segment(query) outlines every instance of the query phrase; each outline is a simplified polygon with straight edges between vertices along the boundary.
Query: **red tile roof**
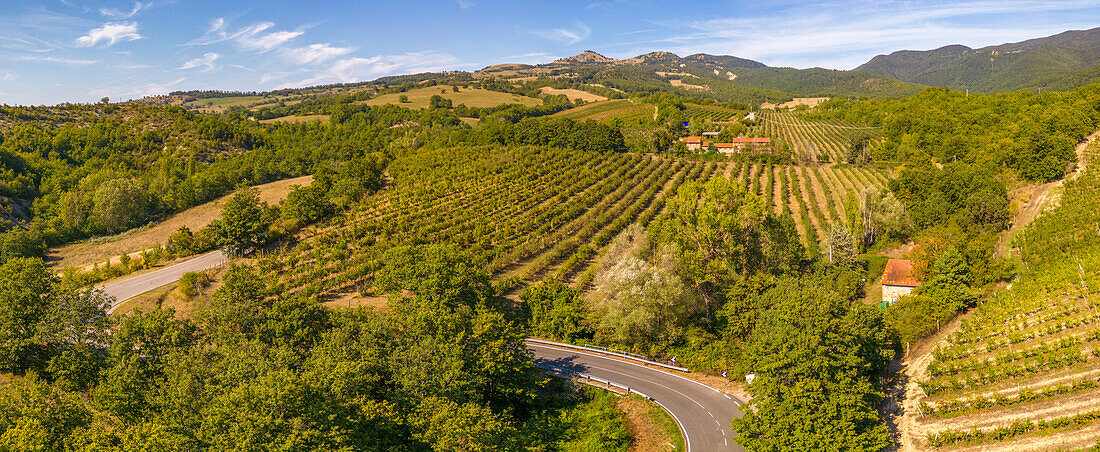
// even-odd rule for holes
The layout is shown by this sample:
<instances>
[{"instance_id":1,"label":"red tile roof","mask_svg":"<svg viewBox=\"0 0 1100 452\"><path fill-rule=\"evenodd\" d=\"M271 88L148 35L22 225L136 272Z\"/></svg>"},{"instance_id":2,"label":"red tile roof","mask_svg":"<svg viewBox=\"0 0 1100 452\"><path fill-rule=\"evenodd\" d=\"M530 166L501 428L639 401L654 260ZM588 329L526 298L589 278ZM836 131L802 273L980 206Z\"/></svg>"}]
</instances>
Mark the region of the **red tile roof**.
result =
<instances>
[{"instance_id":1,"label":"red tile roof","mask_svg":"<svg viewBox=\"0 0 1100 452\"><path fill-rule=\"evenodd\" d=\"M895 259L890 259L887 264L883 276L882 285L890 285L916 287L920 284L916 279L913 273L913 262L909 260Z\"/></svg>"},{"instance_id":2,"label":"red tile roof","mask_svg":"<svg viewBox=\"0 0 1100 452\"><path fill-rule=\"evenodd\" d=\"M701 137L695 136L691 136L687 137L683 137L679 138L679 141L687 143L701 143Z\"/></svg>"}]
</instances>

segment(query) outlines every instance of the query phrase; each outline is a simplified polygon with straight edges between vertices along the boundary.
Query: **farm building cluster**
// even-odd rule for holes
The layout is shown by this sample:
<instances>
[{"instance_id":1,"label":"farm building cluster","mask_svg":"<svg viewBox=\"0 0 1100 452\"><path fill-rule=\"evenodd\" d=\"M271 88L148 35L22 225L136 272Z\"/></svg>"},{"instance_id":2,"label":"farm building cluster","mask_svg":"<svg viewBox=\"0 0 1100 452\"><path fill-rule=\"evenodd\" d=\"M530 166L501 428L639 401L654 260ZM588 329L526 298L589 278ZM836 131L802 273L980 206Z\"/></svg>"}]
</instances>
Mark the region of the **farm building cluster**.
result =
<instances>
[{"instance_id":1,"label":"farm building cluster","mask_svg":"<svg viewBox=\"0 0 1100 452\"><path fill-rule=\"evenodd\" d=\"M756 152L772 150L772 143L770 138L764 137L740 137L731 139L729 142L719 142L703 141L709 137L707 132L701 136L691 136L679 138L679 142L684 143L688 150L695 152L705 149L709 149L712 145L720 152L728 154L740 153L747 150Z\"/></svg>"}]
</instances>

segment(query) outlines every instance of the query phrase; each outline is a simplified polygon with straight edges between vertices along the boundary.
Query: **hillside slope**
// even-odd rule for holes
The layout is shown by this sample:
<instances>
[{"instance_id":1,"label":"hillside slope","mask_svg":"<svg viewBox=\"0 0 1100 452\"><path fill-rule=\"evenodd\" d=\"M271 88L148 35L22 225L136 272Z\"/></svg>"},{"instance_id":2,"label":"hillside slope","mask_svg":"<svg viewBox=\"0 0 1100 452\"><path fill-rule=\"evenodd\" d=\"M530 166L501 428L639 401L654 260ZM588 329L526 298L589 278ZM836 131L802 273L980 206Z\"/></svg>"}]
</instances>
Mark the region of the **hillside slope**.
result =
<instances>
[{"instance_id":1,"label":"hillside slope","mask_svg":"<svg viewBox=\"0 0 1100 452\"><path fill-rule=\"evenodd\" d=\"M855 70L909 82L982 92L994 92L1044 88L1051 89L1070 89L1100 80L1097 68L1100 63L1100 27L1088 30L1069 31L1053 36L974 49L961 45L952 45L926 51L903 50L875 57Z\"/></svg>"},{"instance_id":2,"label":"hillside slope","mask_svg":"<svg viewBox=\"0 0 1100 452\"><path fill-rule=\"evenodd\" d=\"M999 290L962 320L949 326L930 351L916 353L907 360L909 381L905 413L900 424L904 449L959 448L970 450L1076 450L1096 445L1100 427L1100 335L1097 290L1100 285L1100 213L1100 172L1088 167L1083 174L1067 177L1060 203L1039 217L1015 240L1024 264L1017 279ZM1100 147L1094 142L1081 150L1081 159L1087 162L1100 156Z\"/></svg>"}]
</instances>

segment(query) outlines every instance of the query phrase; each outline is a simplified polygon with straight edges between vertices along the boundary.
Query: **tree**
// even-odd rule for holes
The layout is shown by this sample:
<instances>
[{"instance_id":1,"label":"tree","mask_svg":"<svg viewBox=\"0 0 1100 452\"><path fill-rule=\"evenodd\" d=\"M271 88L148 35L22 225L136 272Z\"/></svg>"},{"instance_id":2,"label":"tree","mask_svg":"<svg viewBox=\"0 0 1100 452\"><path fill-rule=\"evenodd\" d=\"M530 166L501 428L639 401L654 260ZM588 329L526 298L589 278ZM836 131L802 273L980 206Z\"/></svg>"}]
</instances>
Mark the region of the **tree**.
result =
<instances>
[{"instance_id":1,"label":"tree","mask_svg":"<svg viewBox=\"0 0 1100 452\"><path fill-rule=\"evenodd\" d=\"M146 219L151 203L151 198L147 191L134 180L123 178L108 180L95 190L93 214L98 218L101 225L109 232L116 233L137 226Z\"/></svg>"},{"instance_id":2,"label":"tree","mask_svg":"<svg viewBox=\"0 0 1100 452\"><path fill-rule=\"evenodd\" d=\"M856 245L856 240L851 234L846 226L835 222L826 232L826 234L822 241L822 250L823 256L830 264L835 263L850 263L854 261L858 252Z\"/></svg>"},{"instance_id":3,"label":"tree","mask_svg":"<svg viewBox=\"0 0 1100 452\"><path fill-rule=\"evenodd\" d=\"M875 387L876 376L888 363L886 331L882 315L877 308L850 302L835 292L824 289L814 279L785 281L763 295L774 304L758 322L745 352L746 372L754 372L757 376L748 388L754 399L743 417L733 421L732 426L738 433L737 442L751 450L879 450L890 444L890 435L874 407L883 396Z\"/></svg>"},{"instance_id":4,"label":"tree","mask_svg":"<svg viewBox=\"0 0 1100 452\"><path fill-rule=\"evenodd\" d=\"M604 296L594 303L593 312L598 331L617 343L635 346L656 343L669 344L680 338L690 317L701 310L697 298L688 288L678 273L677 252L674 245L665 245L655 258L656 264L651 264L633 255L627 255L597 279L597 285Z\"/></svg>"},{"instance_id":5,"label":"tree","mask_svg":"<svg viewBox=\"0 0 1100 452\"><path fill-rule=\"evenodd\" d=\"M530 319L530 329L533 334L556 339L570 341L586 333L585 329L582 325L586 313L576 289L562 283L556 282L544 282L527 287L520 293L520 298L524 303Z\"/></svg>"},{"instance_id":6,"label":"tree","mask_svg":"<svg viewBox=\"0 0 1100 452\"><path fill-rule=\"evenodd\" d=\"M847 155L847 162L853 164L865 164L871 160L871 152L870 148L871 136L866 133L857 133L850 138L849 143L849 149Z\"/></svg>"},{"instance_id":7,"label":"tree","mask_svg":"<svg viewBox=\"0 0 1100 452\"><path fill-rule=\"evenodd\" d=\"M862 226L861 240L864 246L871 246L880 235L894 235L904 233L910 229L910 220L906 209L899 200L895 198L892 191L885 191L877 187L872 186L865 189L860 195L859 209L860 213L859 222Z\"/></svg>"},{"instance_id":8,"label":"tree","mask_svg":"<svg viewBox=\"0 0 1100 452\"><path fill-rule=\"evenodd\" d=\"M51 301L54 297L56 278L47 268L41 259L31 258L13 258L4 263L0 268L0 369L20 371L41 365L45 359L45 351L38 341L38 326L46 316Z\"/></svg>"},{"instance_id":9,"label":"tree","mask_svg":"<svg viewBox=\"0 0 1100 452\"><path fill-rule=\"evenodd\" d=\"M264 211L266 204L261 204L256 188L246 188L239 191L230 198L223 207L221 218L212 223L218 245L223 247L230 253L239 255L260 247L265 243L269 225L265 222Z\"/></svg>"},{"instance_id":10,"label":"tree","mask_svg":"<svg viewBox=\"0 0 1100 452\"><path fill-rule=\"evenodd\" d=\"M109 342L111 322L107 314L112 299L100 290L79 290L68 289L60 291L52 300L39 327L39 341L46 347L51 358L46 369L59 387L70 390L83 390L92 387L106 363L106 347Z\"/></svg>"},{"instance_id":11,"label":"tree","mask_svg":"<svg viewBox=\"0 0 1100 452\"><path fill-rule=\"evenodd\" d=\"M399 96L399 102L402 103L408 103L409 101L409 99L407 95L406 94L402 94L400 95Z\"/></svg>"},{"instance_id":12,"label":"tree","mask_svg":"<svg viewBox=\"0 0 1100 452\"><path fill-rule=\"evenodd\" d=\"M284 218L295 222L299 225L311 224L329 215L332 211L333 206L328 199L326 192L322 187L312 185L305 187L293 186L282 206L282 214Z\"/></svg>"}]
</instances>

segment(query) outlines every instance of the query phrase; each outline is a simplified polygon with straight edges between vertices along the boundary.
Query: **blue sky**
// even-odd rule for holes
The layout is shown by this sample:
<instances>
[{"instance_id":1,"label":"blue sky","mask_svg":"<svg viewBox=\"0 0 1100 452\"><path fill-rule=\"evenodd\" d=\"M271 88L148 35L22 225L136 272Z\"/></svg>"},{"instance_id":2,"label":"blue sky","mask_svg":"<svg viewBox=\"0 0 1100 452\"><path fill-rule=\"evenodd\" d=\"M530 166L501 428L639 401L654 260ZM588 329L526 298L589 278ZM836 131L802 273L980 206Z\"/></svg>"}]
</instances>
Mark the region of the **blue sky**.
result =
<instances>
[{"instance_id":1,"label":"blue sky","mask_svg":"<svg viewBox=\"0 0 1100 452\"><path fill-rule=\"evenodd\" d=\"M448 69L470 70L505 62L542 63L590 49L612 57L623 58L661 49L684 55L701 52L751 58L773 66L852 68L878 54L903 49L925 50L955 43L976 47L1045 36L1071 29L1100 27L1100 0L1032 1L699 1L596 0L547 2L472 0L422 1L355 0L302 2L241 0L101 0L0 0L0 104L47 104L96 101L105 95L115 101L187 89L258 90L369 80L388 75Z\"/></svg>"}]
</instances>

